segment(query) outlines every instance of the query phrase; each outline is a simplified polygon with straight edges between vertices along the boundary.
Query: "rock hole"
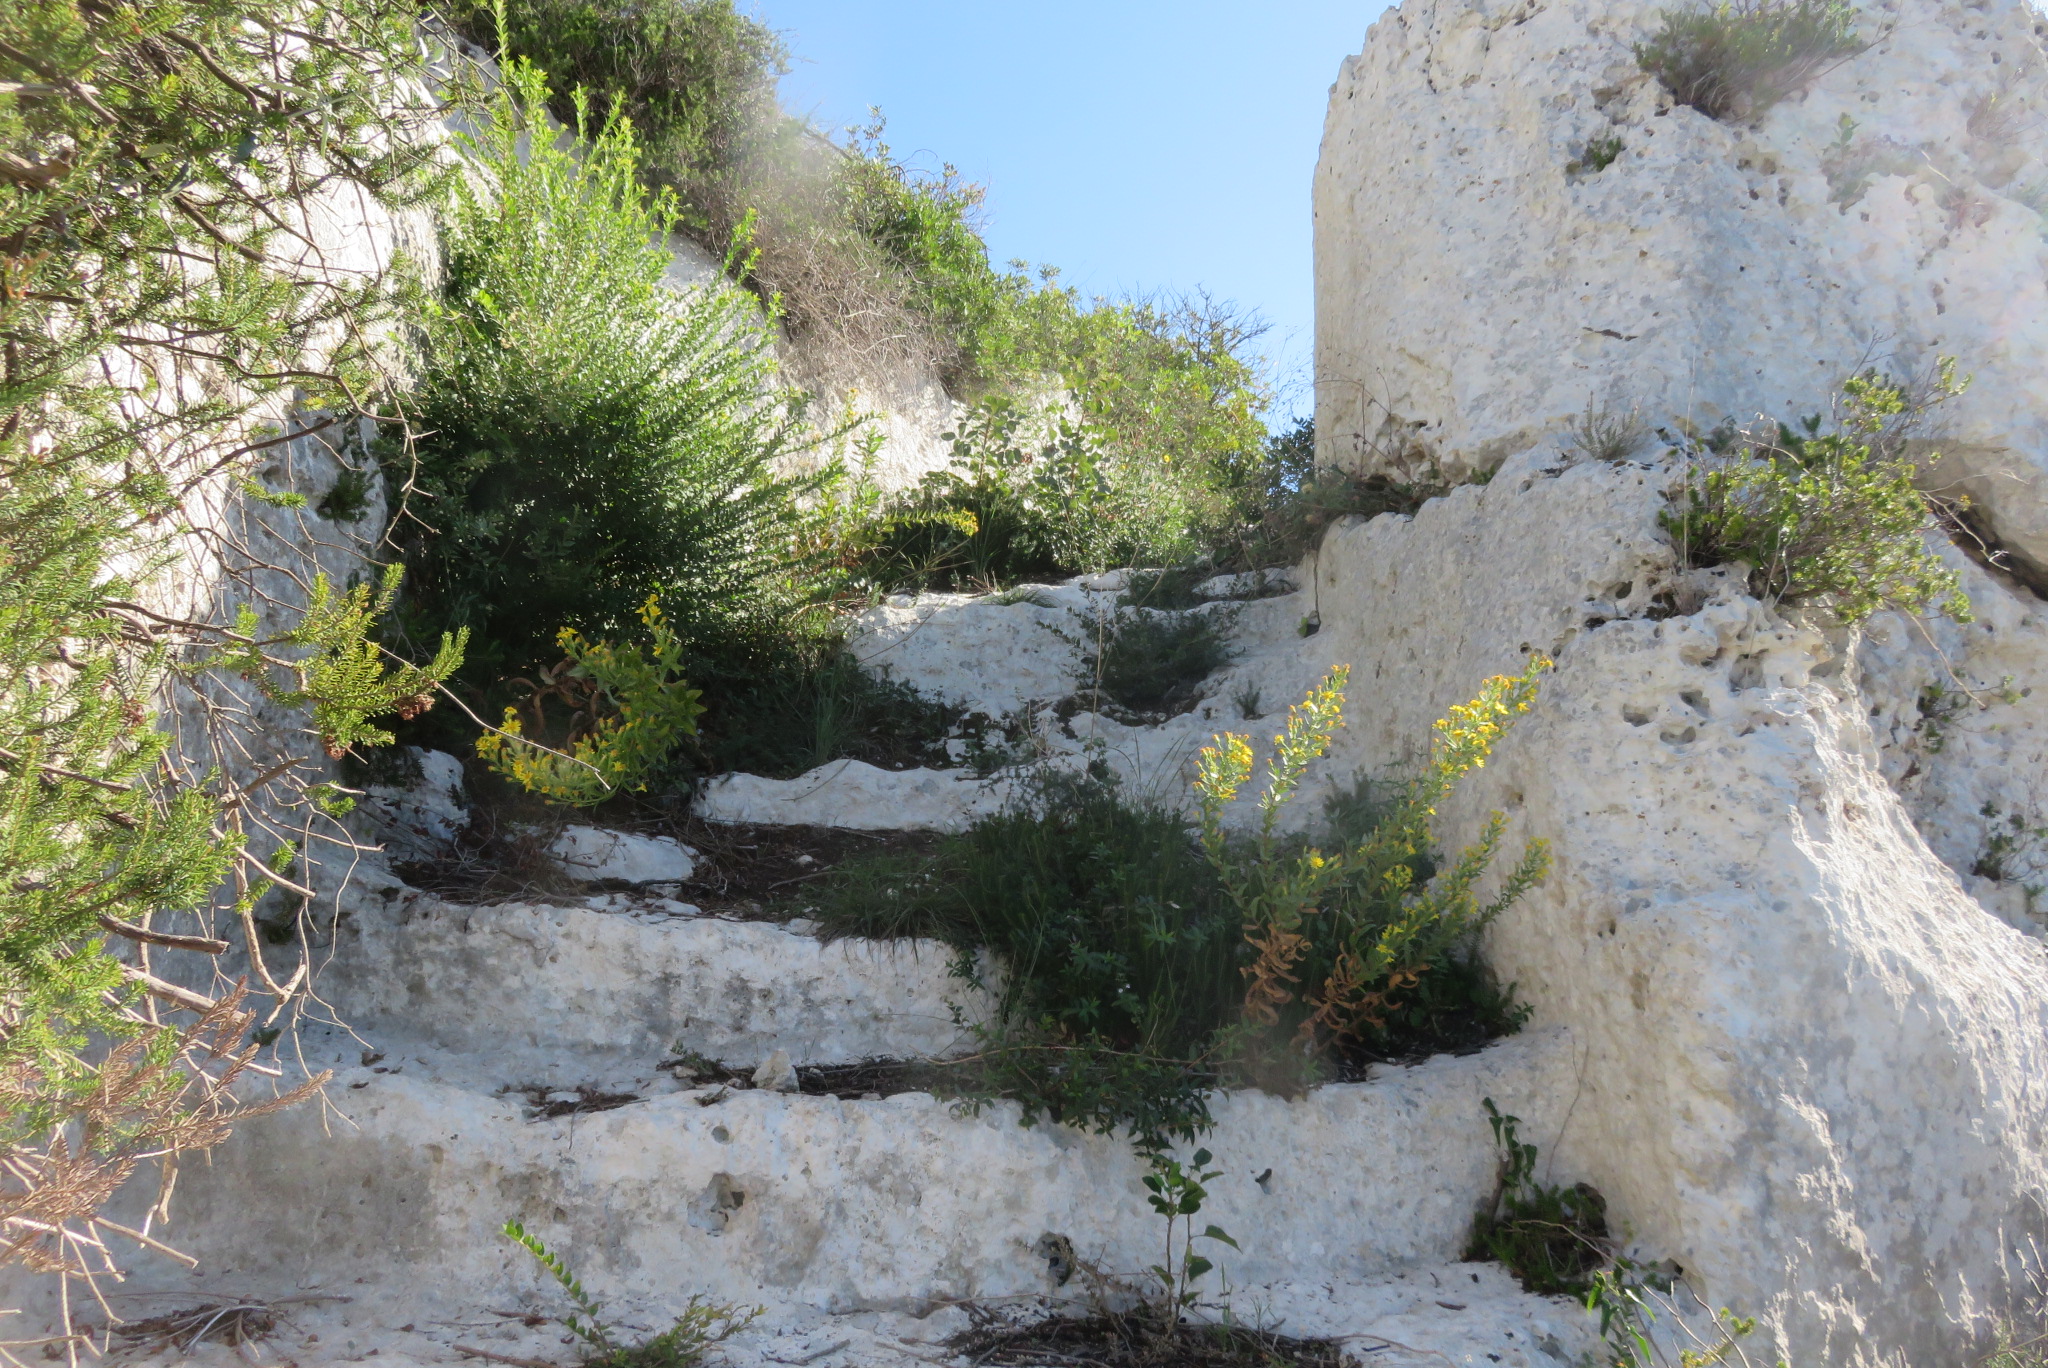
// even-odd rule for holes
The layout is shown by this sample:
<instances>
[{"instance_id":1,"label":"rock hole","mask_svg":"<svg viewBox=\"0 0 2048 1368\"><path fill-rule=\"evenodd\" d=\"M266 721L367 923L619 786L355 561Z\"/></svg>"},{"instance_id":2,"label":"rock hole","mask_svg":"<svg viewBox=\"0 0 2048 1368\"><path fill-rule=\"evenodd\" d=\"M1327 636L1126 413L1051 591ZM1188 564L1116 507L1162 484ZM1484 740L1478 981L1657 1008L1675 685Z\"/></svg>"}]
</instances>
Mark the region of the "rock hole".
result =
<instances>
[{"instance_id":1,"label":"rock hole","mask_svg":"<svg viewBox=\"0 0 2048 1368\"><path fill-rule=\"evenodd\" d=\"M713 1127L711 1134L715 1142L722 1144L729 1143L731 1138L729 1130L723 1124Z\"/></svg>"},{"instance_id":2,"label":"rock hole","mask_svg":"<svg viewBox=\"0 0 2048 1368\"><path fill-rule=\"evenodd\" d=\"M1679 728L1666 728L1660 731L1660 739L1668 745L1679 746L1689 744L1697 739L1697 729L1690 725Z\"/></svg>"},{"instance_id":3,"label":"rock hole","mask_svg":"<svg viewBox=\"0 0 2048 1368\"><path fill-rule=\"evenodd\" d=\"M1636 586L1633 580L1612 585L1607 590L1608 597L1617 601L1626 600L1634 594Z\"/></svg>"},{"instance_id":4,"label":"rock hole","mask_svg":"<svg viewBox=\"0 0 2048 1368\"><path fill-rule=\"evenodd\" d=\"M1653 719L1653 711L1634 705L1625 704L1622 709L1622 716L1631 726L1640 727L1648 724Z\"/></svg>"},{"instance_id":5,"label":"rock hole","mask_svg":"<svg viewBox=\"0 0 2048 1368\"><path fill-rule=\"evenodd\" d=\"M1729 678L1732 689L1741 690L1761 687L1764 681L1760 654L1745 654L1737 657L1730 670Z\"/></svg>"},{"instance_id":6,"label":"rock hole","mask_svg":"<svg viewBox=\"0 0 2048 1368\"><path fill-rule=\"evenodd\" d=\"M1680 690L1680 699L1703 718L1710 718L1712 714L1706 697L1699 689Z\"/></svg>"},{"instance_id":7,"label":"rock hole","mask_svg":"<svg viewBox=\"0 0 2048 1368\"><path fill-rule=\"evenodd\" d=\"M691 1225L715 1236L724 1233L734 1212L743 1206L746 1194L735 1186L729 1173L715 1174L705 1190L690 1202L688 1220Z\"/></svg>"},{"instance_id":8,"label":"rock hole","mask_svg":"<svg viewBox=\"0 0 2048 1368\"><path fill-rule=\"evenodd\" d=\"M1052 1232L1045 1232L1034 1245L1034 1252L1046 1261L1049 1273L1056 1286L1064 1286L1071 1278L1077 1266L1072 1243L1068 1237Z\"/></svg>"}]
</instances>

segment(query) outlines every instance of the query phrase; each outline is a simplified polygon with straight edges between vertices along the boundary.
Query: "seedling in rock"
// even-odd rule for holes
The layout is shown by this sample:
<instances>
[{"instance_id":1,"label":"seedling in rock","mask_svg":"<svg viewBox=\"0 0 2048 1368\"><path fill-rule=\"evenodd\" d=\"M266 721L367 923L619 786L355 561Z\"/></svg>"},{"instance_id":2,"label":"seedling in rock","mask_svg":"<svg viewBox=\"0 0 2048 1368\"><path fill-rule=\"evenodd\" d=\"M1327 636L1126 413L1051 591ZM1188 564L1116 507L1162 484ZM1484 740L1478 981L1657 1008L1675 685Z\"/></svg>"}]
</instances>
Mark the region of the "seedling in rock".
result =
<instances>
[{"instance_id":1,"label":"seedling in rock","mask_svg":"<svg viewBox=\"0 0 2048 1368\"><path fill-rule=\"evenodd\" d=\"M534 1256L569 1297L576 1310L562 1317L562 1323L583 1346L585 1368L690 1368L701 1361L709 1347L744 1329L763 1312L763 1308L711 1303L693 1295L671 1328L637 1345L622 1344L617 1337L617 1327L601 1318L602 1304L591 1298L566 1262L515 1219L507 1222L502 1232Z\"/></svg>"},{"instance_id":2,"label":"seedling in rock","mask_svg":"<svg viewBox=\"0 0 2048 1368\"><path fill-rule=\"evenodd\" d=\"M1193 1304L1197 1295L1192 1286L1216 1267L1211 1260L1192 1251L1193 1240L1200 1238L1224 1244L1235 1250L1240 1247L1230 1235L1212 1222L1198 1235L1193 1228L1193 1219L1200 1211L1207 1197L1206 1185L1222 1172L1205 1168L1214 1158L1207 1149L1196 1149L1187 1167L1164 1153L1151 1155L1152 1172L1142 1180L1151 1194L1147 1201L1166 1221L1165 1262L1149 1269L1160 1282L1164 1303L1160 1320L1169 1328L1177 1323L1181 1310Z\"/></svg>"}]
</instances>

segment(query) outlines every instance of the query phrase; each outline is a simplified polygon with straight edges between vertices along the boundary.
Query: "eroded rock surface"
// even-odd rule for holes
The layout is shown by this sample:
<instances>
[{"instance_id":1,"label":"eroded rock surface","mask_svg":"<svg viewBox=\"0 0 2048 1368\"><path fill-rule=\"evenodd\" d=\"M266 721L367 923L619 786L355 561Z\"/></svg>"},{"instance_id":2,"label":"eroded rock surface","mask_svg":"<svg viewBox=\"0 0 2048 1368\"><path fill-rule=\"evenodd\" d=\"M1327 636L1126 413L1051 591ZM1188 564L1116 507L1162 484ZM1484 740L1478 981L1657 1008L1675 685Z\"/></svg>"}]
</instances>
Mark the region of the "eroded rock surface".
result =
<instances>
[{"instance_id":1,"label":"eroded rock surface","mask_svg":"<svg viewBox=\"0 0 2048 1368\"><path fill-rule=\"evenodd\" d=\"M1317 425L1321 459L1364 469L1440 470L1454 481L1541 441L1566 442L1566 425L1592 405L1659 423L1826 413L1843 377L1874 364L1898 374L1923 373L1948 354L1976 381L1932 430L1947 458L1927 478L1978 502L1997 540L2038 567L2048 566L2048 404L2037 381L2048 361L2048 250L2039 209L2048 207L2048 95L2034 9L2018 0L1971 4L1895 0L1859 7L1858 30L1876 44L1749 126L1718 122L1683 106L1637 65L1632 48L1656 27L1657 7L1620 0L1410 0L1378 21L1362 54L1346 62L1332 94L1317 181ZM1620 148L1603 170L1588 153L1606 139Z\"/></svg>"}]
</instances>

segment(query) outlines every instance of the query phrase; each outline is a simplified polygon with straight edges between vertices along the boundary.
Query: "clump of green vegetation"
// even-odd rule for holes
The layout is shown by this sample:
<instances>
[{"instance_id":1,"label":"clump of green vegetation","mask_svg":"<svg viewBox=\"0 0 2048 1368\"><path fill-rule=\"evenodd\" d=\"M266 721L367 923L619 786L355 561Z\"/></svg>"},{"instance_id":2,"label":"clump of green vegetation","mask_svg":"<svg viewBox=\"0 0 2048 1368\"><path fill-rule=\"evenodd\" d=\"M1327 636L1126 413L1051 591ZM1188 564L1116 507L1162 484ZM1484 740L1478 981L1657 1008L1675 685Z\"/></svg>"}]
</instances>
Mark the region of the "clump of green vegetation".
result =
<instances>
[{"instance_id":1,"label":"clump of green vegetation","mask_svg":"<svg viewBox=\"0 0 2048 1368\"><path fill-rule=\"evenodd\" d=\"M1993 1353L1982 1361L1982 1368L2041 1368L2048 1363L2048 1332L2028 1334L2012 1321L2000 1322L1995 1331L1995 1347Z\"/></svg>"},{"instance_id":2,"label":"clump of green vegetation","mask_svg":"<svg viewBox=\"0 0 2048 1368\"><path fill-rule=\"evenodd\" d=\"M1660 11L1658 32L1634 49L1639 65L1663 83L1676 101L1718 120L1760 118L1771 106L1804 90L1819 76L1869 47L1857 36L1855 8L1843 0L1724 0L1718 4Z\"/></svg>"},{"instance_id":3,"label":"clump of green vegetation","mask_svg":"<svg viewBox=\"0 0 2048 1368\"><path fill-rule=\"evenodd\" d=\"M1440 724L1432 766L1330 852L1278 833L1276 819L1308 764L1325 749L1341 703L1341 680L1329 682L1292 714L1261 810L1271 818L1253 838L1231 837L1219 824L1222 808L1250 774L1245 739L1230 736L1205 756L1200 831L1173 809L1128 800L1110 778L1042 773L1013 807L944 842L928 861L885 859L842 867L811 907L831 936L936 937L957 950L956 973L981 983L984 951L1001 966L999 1010L973 1059L954 1066L954 1087L969 1098L1016 1097L1030 1120L1042 1118L1128 1134L1153 1151L1208 1128L1208 1092L1226 1082L1295 1089L1333 1070L1471 1044L1515 1029L1521 1020L1508 995L1493 988L1467 947L1469 937L1541 875L1540 845L1507 877L1501 897L1481 907L1471 894L1501 838L1500 819L1449 867L1437 869L1429 808L1483 758L1533 689L1533 671L1520 683L1502 680ZM1282 985L1291 971L1310 985L1300 1002Z\"/></svg>"},{"instance_id":4,"label":"clump of green vegetation","mask_svg":"<svg viewBox=\"0 0 2048 1368\"><path fill-rule=\"evenodd\" d=\"M1334 523L1349 517L1373 518L1386 513L1413 514L1425 501L1448 492L1448 486L1436 481L1405 482L1383 474L1361 475L1338 469L1314 470L1312 466L1298 484L1270 487L1256 509L1254 518L1226 554L1230 563L1248 568L1296 564L1319 547L1326 532ZM1278 462L1289 462L1292 453L1275 453ZM1314 439L1306 419L1296 432L1308 427L1308 442Z\"/></svg>"},{"instance_id":5,"label":"clump of green vegetation","mask_svg":"<svg viewBox=\"0 0 2048 1368\"><path fill-rule=\"evenodd\" d=\"M729 170L743 156L752 131L776 114L775 83L788 69L788 50L775 30L744 13L730 0L502 0L456 0L448 13L458 29L490 53L506 52L535 64L544 75L554 116L571 127L577 122L576 91L587 92L590 119L601 128L620 118L632 123L644 150L640 171L653 184L673 189L702 222L704 184Z\"/></svg>"},{"instance_id":6,"label":"clump of green vegetation","mask_svg":"<svg viewBox=\"0 0 2048 1368\"><path fill-rule=\"evenodd\" d=\"M525 736L520 707L507 707L501 728L486 732L477 740L477 754L494 770L527 790L557 803L588 807L624 791L643 790L685 737L696 734L702 691L689 687L681 676L682 645L665 621L656 599L650 596L640 614L652 640L651 648L587 641L572 628L564 628L558 637L567 659L530 690L525 702L539 735L549 731L544 702L552 696L570 711L557 747L543 745Z\"/></svg>"},{"instance_id":7,"label":"clump of green vegetation","mask_svg":"<svg viewBox=\"0 0 2048 1368\"><path fill-rule=\"evenodd\" d=\"M1096 698L1128 712L1143 715L1177 715L1195 706L1200 684L1236 654L1228 636L1236 614L1225 606L1204 611L1167 611L1120 606L1097 617L1081 616L1077 637L1083 675Z\"/></svg>"},{"instance_id":8,"label":"clump of green vegetation","mask_svg":"<svg viewBox=\"0 0 2048 1368\"><path fill-rule=\"evenodd\" d=\"M670 1328L634 1345L622 1342L620 1328L602 1317L602 1304L591 1298L565 1261L515 1219L503 1226L503 1233L531 1254L566 1294L575 1309L562 1317L562 1323L581 1344L585 1368L694 1368L712 1347L748 1327L765 1309L709 1302L694 1295Z\"/></svg>"},{"instance_id":9,"label":"clump of green vegetation","mask_svg":"<svg viewBox=\"0 0 2048 1368\"><path fill-rule=\"evenodd\" d=\"M884 504L877 518L854 531L847 551L862 577L880 586L985 589L1135 563L1173 561L1193 551L1182 494L1156 463L1110 453L1096 430L1060 414L1049 414L997 394L976 405L950 434L952 463L927 475L914 490Z\"/></svg>"},{"instance_id":10,"label":"clump of green vegetation","mask_svg":"<svg viewBox=\"0 0 2048 1368\"><path fill-rule=\"evenodd\" d=\"M1684 446L1689 460L1680 505L1660 518L1688 564L1705 568L1737 561L1750 566L1750 591L1771 601L1820 601L1844 624L1855 624L1882 608L1917 614L1935 610L1967 623L1971 612L1958 575L1928 546L1924 535L1937 524L1935 504L1915 484L1919 466L1902 454L1903 439L1926 404L1910 404L1902 387L1873 374L1847 381L1845 415L1827 431L1821 416L1808 417L1797 430L1780 422L1770 430L1740 431L1729 425ZM1944 361L1931 401L1961 392L1951 361Z\"/></svg>"},{"instance_id":11,"label":"clump of green vegetation","mask_svg":"<svg viewBox=\"0 0 2048 1368\"><path fill-rule=\"evenodd\" d=\"M1235 921L1181 816L1160 806L1127 800L1112 780L1047 772L1009 809L946 841L929 863L891 859L850 866L827 889L817 914L828 934L877 938L924 936L941 939L959 951L958 973L979 979L976 956L986 950L1002 964L1000 1025L982 1044L977 1077L960 1080L966 1090L1022 1099L1031 1115L1109 1131L1123 1124L1163 1145L1172 1133L1190 1137L1209 1122L1204 1096L1213 1082L1210 1040L1240 994L1240 940Z\"/></svg>"},{"instance_id":12,"label":"clump of green vegetation","mask_svg":"<svg viewBox=\"0 0 2048 1368\"><path fill-rule=\"evenodd\" d=\"M1679 1269L1673 1262L1651 1267L1621 1253L1607 1223L1605 1197L1586 1182L1566 1188L1536 1180L1537 1147L1519 1138L1520 1118L1500 1112L1490 1097L1482 1100L1501 1156L1496 1194L1476 1219L1466 1259L1499 1261L1532 1294L1578 1296L1599 1319L1610 1368L1662 1368L1673 1361L1651 1330L1667 1314L1679 1345L1674 1368L1703 1368L1722 1363L1752 1364L1741 1341L1755 1331L1756 1321L1721 1308L1710 1311L1703 1334L1697 1313L1711 1309L1688 1291L1689 1305L1681 1315Z\"/></svg>"},{"instance_id":13,"label":"clump of green vegetation","mask_svg":"<svg viewBox=\"0 0 2048 1368\"><path fill-rule=\"evenodd\" d=\"M2030 908L2048 889L2048 826L2035 817L2018 812L2004 812L1995 802L1987 802L1979 812L1987 821L1986 836L1971 871L1976 876L2003 883L2012 882L2021 886Z\"/></svg>"},{"instance_id":14,"label":"clump of green vegetation","mask_svg":"<svg viewBox=\"0 0 2048 1368\"><path fill-rule=\"evenodd\" d=\"M1537 1147L1518 1138L1519 1118L1501 1113L1489 1097L1483 1104L1502 1156L1496 1198L1478 1218L1467 1258L1490 1258L1504 1265L1530 1292L1584 1297L1593 1290L1593 1276L1607 1266L1612 1251L1604 1197L1584 1182L1565 1189L1539 1183L1535 1177Z\"/></svg>"},{"instance_id":15,"label":"clump of green vegetation","mask_svg":"<svg viewBox=\"0 0 2048 1368\"><path fill-rule=\"evenodd\" d=\"M1566 165L1567 176L1598 174L1614 163L1626 148L1625 141L1618 135L1609 134L1596 137L1588 141L1580 155Z\"/></svg>"}]
</instances>

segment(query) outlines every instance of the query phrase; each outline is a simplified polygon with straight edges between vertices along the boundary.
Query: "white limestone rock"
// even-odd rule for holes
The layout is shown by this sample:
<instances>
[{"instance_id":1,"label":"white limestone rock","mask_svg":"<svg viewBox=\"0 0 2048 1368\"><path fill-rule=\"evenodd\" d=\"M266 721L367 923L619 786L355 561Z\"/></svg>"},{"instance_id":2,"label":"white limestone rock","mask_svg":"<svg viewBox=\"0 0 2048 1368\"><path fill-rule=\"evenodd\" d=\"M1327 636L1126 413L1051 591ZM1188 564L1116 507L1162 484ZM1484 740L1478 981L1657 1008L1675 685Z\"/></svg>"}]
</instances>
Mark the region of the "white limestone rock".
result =
<instances>
[{"instance_id":1,"label":"white limestone rock","mask_svg":"<svg viewBox=\"0 0 2048 1368\"><path fill-rule=\"evenodd\" d=\"M777 1049L757 1067L752 1076L754 1087L772 1092L795 1093L800 1090L799 1077L787 1051L783 1049Z\"/></svg>"},{"instance_id":2,"label":"white limestone rock","mask_svg":"<svg viewBox=\"0 0 2048 1368\"><path fill-rule=\"evenodd\" d=\"M854 616L849 629L848 649L867 671L883 679L905 682L945 702L999 718L1067 698L1083 684L1076 642L1096 597L1077 585L1033 586L998 595L930 594L894 596Z\"/></svg>"},{"instance_id":3,"label":"white limestone rock","mask_svg":"<svg viewBox=\"0 0 2048 1368\"><path fill-rule=\"evenodd\" d=\"M2038 12L2021 0L1888 0L1862 8L1859 30L1876 43L1749 127L1717 123L1671 99L1636 63L1631 47L1655 28L1657 7L1628 0L1410 0L1375 23L1363 53L1347 61L1332 92L1316 183L1317 433L1322 462L1417 473L1432 462L1454 480L1539 442L1562 445L1566 423L1593 403L1657 422L1824 413L1843 378L1874 362L1896 373L1923 372L1948 354L1976 381L1931 430L1948 458L1927 477L1976 501L1999 540L2040 567L2048 565L2048 400L2037 381L2048 361L2048 254L2038 193L2048 180L2048 77L2033 34ZM1618 137L1625 149L1604 171L1584 167L1588 143Z\"/></svg>"},{"instance_id":4,"label":"white limestone rock","mask_svg":"<svg viewBox=\"0 0 2048 1368\"><path fill-rule=\"evenodd\" d=\"M419 777L407 786L368 786L362 807L375 823L386 851L398 860L429 861L446 854L469 824L461 761L446 753L408 746L404 750L419 767Z\"/></svg>"},{"instance_id":5,"label":"white limestone rock","mask_svg":"<svg viewBox=\"0 0 2048 1368\"><path fill-rule=\"evenodd\" d=\"M857 760L839 760L791 780L775 780L747 774L728 774L708 782L694 805L697 815L711 822L819 826L858 830L916 830L950 832L965 830L975 819L1001 810L1011 789L1004 780L980 780L970 771L915 769L891 771Z\"/></svg>"},{"instance_id":6,"label":"white limestone rock","mask_svg":"<svg viewBox=\"0 0 2048 1368\"><path fill-rule=\"evenodd\" d=\"M614 882L633 884L679 883L692 876L696 852L672 837L644 835L581 825L567 826L550 841L546 851L563 874L591 883Z\"/></svg>"}]
</instances>

